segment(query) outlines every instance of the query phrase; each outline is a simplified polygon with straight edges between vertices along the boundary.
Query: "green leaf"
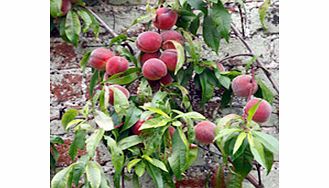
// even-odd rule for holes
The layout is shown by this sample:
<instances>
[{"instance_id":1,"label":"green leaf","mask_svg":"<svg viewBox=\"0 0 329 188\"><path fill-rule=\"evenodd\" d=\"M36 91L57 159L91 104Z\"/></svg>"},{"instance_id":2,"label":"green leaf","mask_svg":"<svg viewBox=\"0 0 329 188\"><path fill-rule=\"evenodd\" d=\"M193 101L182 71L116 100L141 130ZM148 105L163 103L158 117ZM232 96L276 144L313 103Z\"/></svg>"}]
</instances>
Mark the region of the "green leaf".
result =
<instances>
[{"instance_id":1,"label":"green leaf","mask_svg":"<svg viewBox=\"0 0 329 188\"><path fill-rule=\"evenodd\" d=\"M156 187L159 188L164 188L164 184L162 176L160 169L153 166L154 165L146 164L146 169L148 173L152 178L155 183Z\"/></svg>"},{"instance_id":2,"label":"green leaf","mask_svg":"<svg viewBox=\"0 0 329 188\"><path fill-rule=\"evenodd\" d=\"M147 14L143 14L135 19L129 27L130 27L139 23L146 23L152 21L152 20L154 16L154 14L152 13L145 13Z\"/></svg>"},{"instance_id":3,"label":"green leaf","mask_svg":"<svg viewBox=\"0 0 329 188\"><path fill-rule=\"evenodd\" d=\"M268 171L267 167L266 162L265 154L263 145L256 139L254 139L252 135L249 132L248 137L248 141L250 145L250 149L256 161L259 163Z\"/></svg>"},{"instance_id":4,"label":"green leaf","mask_svg":"<svg viewBox=\"0 0 329 188\"><path fill-rule=\"evenodd\" d=\"M131 168L133 167L141 161L141 159L134 159L130 161L127 165L127 169L129 173L131 172Z\"/></svg>"},{"instance_id":5,"label":"green leaf","mask_svg":"<svg viewBox=\"0 0 329 188\"><path fill-rule=\"evenodd\" d=\"M95 155L95 151L101 140L103 136L105 131L101 128L99 129L97 129L86 141L86 149L89 156L89 157L93 157Z\"/></svg>"},{"instance_id":6,"label":"green leaf","mask_svg":"<svg viewBox=\"0 0 329 188\"><path fill-rule=\"evenodd\" d=\"M68 185L68 181L70 177L69 178L71 171L71 166L68 167L63 169L56 174L53 178L51 182L51 188L66 188L71 185Z\"/></svg>"},{"instance_id":7,"label":"green leaf","mask_svg":"<svg viewBox=\"0 0 329 188\"><path fill-rule=\"evenodd\" d=\"M185 165L184 170L187 170L193 163L193 162L197 160L198 156L198 149L197 147L193 148L189 147L188 153L187 156Z\"/></svg>"},{"instance_id":8,"label":"green leaf","mask_svg":"<svg viewBox=\"0 0 329 188\"><path fill-rule=\"evenodd\" d=\"M84 33L87 32L89 28L90 28L92 23L92 19L91 19L89 14L86 10L80 9L82 10L78 10L77 12L80 17L81 18L82 18L84 26L82 30Z\"/></svg>"},{"instance_id":9,"label":"green leaf","mask_svg":"<svg viewBox=\"0 0 329 188\"><path fill-rule=\"evenodd\" d=\"M202 95L201 104L203 105L207 102L213 97L214 93L214 85L211 84L208 80L208 74L206 72L202 72L204 73L200 74L199 78L201 86L202 91Z\"/></svg>"},{"instance_id":10,"label":"green leaf","mask_svg":"<svg viewBox=\"0 0 329 188\"><path fill-rule=\"evenodd\" d=\"M123 85L129 84L136 80L138 77L138 76L140 69L138 68L130 68L126 71L121 73L115 74L110 77L106 80L106 83L112 84L116 84Z\"/></svg>"},{"instance_id":11,"label":"green leaf","mask_svg":"<svg viewBox=\"0 0 329 188\"><path fill-rule=\"evenodd\" d=\"M251 66L255 61L256 63L257 57L258 56L251 56L253 57L249 60L248 61L245 66L246 70L249 70Z\"/></svg>"},{"instance_id":12,"label":"green leaf","mask_svg":"<svg viewBox=\"0 0 329 188\"><path fill-rule=\"evenodd\" d=\"M157 167L166 172L168 172L168 171L165 165L162 161L158 160L159 159L152 158L146 155L143 155L142 158L146 159L148 162Z\"/></svg>"},{"instance_id":13,"label":"green leaf","mask_svg":"<svg viewBox=\"0 0 329 188\"><path fill-rule=\"evenodd\" d=\"M57 136L50 136L50 143L55 144L63 144L64 142L64 141L61 137Z\"/></svg>"},{"instance_id":14,"label":"green leaf","mask_svg":"<svg viewBox=\"0 0 329 188\"><path fill-rule=\"evenodd\" d=\"M129 148L138 144L142 143L142 139L138 136L136 135L132 135L134 136L129 136L124 138L118 142L118 147L122 149L120 150L125 150Z\"/></svg>"},{"instance_id":15,"label":"green leaf","mask_svg":"<svg viewBox=\"0 0 329 188\"><path fill-rule=\"evenodd\" d=\"M229 39L230 27L231 21L231 17L229 13L220 0L218 3L213 5L213 7L209 10L209 14L210 16L213 20L216 26L217 30L220 34L220 38L224 38L228 43Z\"/></svg>"},{"instance_id":16,"label":"green leaf","mask_svg":"<svg viewBox=\"0 0 329 188\"><path fill-rule=\"evenodd\" d=\"M205 14L203 15L207 15L207 3L206 3L202 0L188 0L188 2L187 0L188 4L190 4L192 8L199 10L200 10Z\"/></svg>"},{"instance_id":17,"label":"green leaf","mask_svg":"<svg viewBox=\"0 0 329 188\"><path fill-rule=\"evenodd\" d=\"M242 183L244 179L244 177L243 177L239 174L235 173L231 171L230 177L228 182L227 184L227 188L242 188Z\"/></svg>"},{"instance_id":18,"label":"green leaf","mask_svg":"<svg viewBox=\"0 0 329 188\"><path fill-rule=\"evenodd\" d=\"M93 96L94 88L98 81L99 75L99 71L97 70L95 70L91 78L89 86L89 95L92 96Z\"/></svg>"},{"instance_id":19,"label":"green leaf","mask_svg":"<svg viewBox=\"0 0 329 188\"><path fill-rule=\"evenodd\" d=\"M261 94L260 98L262 98L267 101L271 104L273 103L274 98L274 94L272 92L260 78L256 78L256 80L260 90L261 90ZM256 97L256 94L255 95Z\"/></svg>"},{"instance_id":20,"label":"green leaf","mask_svg":"<svg viewBox=\"0 0 329 188\"><path fill-rule=\"evenodd\" d=\"M190 23L189 30L192 34L196 35L198 30L200 26L200 17L203 15L200 13L199 12L198 16L196 16L194 20Z\"/></svg>"},{"instance_id":21,"label":"green leaf","mask_svg":"<svg viewBox=\"0 0 329 188\"><path fill-rule=\"evenodd\" d=\"M262 101L263 100L260 100L248 110L247 115L248 113L247 120L248 123L251 122L251 121L259 106Z\"/></svg>"},{"instance_id":22,"label":"green leaf","mask_svg":"<svg viewBox=\"0 0 329 188\"><path fill-rule=\"evenodd\" d=\"M191 112L189 112L181 114L175 117L174 119L183 118L189 118L197 120L202 120L206 119L203 115L197 112L193 111Z\"/></svg>"},{"instance_id":23,"label":"green leaf","mask_svg":"<svg viewBox=\"0 0 329 188\"><path fill-rule=\"evenodd\" d=\"M220 119L219 120L217 123L217 127L221 128L219 129L229 128L232 121L237 120L242 120L242 117L236 114L229 114Z\"/></svg>"},{"instance_id":24,"label":"green leaf","mask_svg":"<svg viewBox=\"0 0 329 188\"><path fill-rule=\"evenodd\" d=\"M99 187L101 183L101 168L97 163L93 161L89 161L87 164L86 169L86 173L87 179L91 186L91 188L99 188Z\"/></svg>"},{"instance_id":25,"label":"green leaf","mask_svg":"<svg viewBox=\"0 0 329 188\"><path fill-rule=\"evenodd\" d=\"M115 87L111 87L110 85L112 91L113 91L114 108L117 114L125 114L127 110L129 107L129 103L128 99L124 93L119 89Z\"/></svg>"},{"instance_id":26,"label":"green leaf","mask_svg":"<svg viewBox=\"0 0 329 188\"><path fill-rule=\"evenodd\" d=\"M77 13L72 10L71 10L67 13L66 17L65 26L65 33L68 39L76 46L78 45L79 37L81 30L81 26L79 18L77 14Z\"/></svg>"},{"instance_id":27,"label":"green leaf","mask_svg":"<svg viewBox=\"0 0 329 188\"><path fill-rule=\"evenodd\" d=\"M100 111L96 110L96 112L95 121L98 126L106 131L110 131L110 130L114 129L114 124L112 118L107 115L104 113Z\"/></svg>"},{"instance_id":28,"label":"green leaf","mask_svg":"<svg viewBox=\"0 0 329 188\"><path fill-rule=\"evenodd\" d=\"M166 118L171 118L167 115L169 114L167 114L160 109L158 108L147 106L143 106L142 108L149 111L159 114L165 117Z\"/></svg>"},{"instance_id":29,"label":"green leaf","mask_svg":"<svg viewBox=\"0 0 329 188\"><path fill-rule=\"evenodd\" d=\"M139 176L137 177L140 177L144 174L145 170L145 164L142 160L142 162L138 163L134 169L136 174Z\"/></svg>"},{"instance_id":30,"label":"green leaf","mask_svg":"<svg viewBox=\"0 0 329 188\"><path fill-rule=\"evenodd\" d=\"M85 143L86 138L85 138L87 134L85 130L79 130L75 132L74 139L71 145L70 144L69 153L70 158L71 156L72 162L75 159L78 149L84 149Z\"/></svg>"},{"instance_id":31,"label":"green leaf","mask_svg":"<svg viewBox=\"0 0 329 188\"><path fill-rule=\"evenodd\" d=\"M67 124L66 129L67 130L73 126L77 125L78 124L82 124L80 123L86 120L83 119L75 119L71 121Z\"/></svg>"},{"instance_id":32,"label":"green leaf","mask_svg":"<svg viewBox=\"0 0 329 188\"><path fill-rule=\"evenodd\" d=\"M224 108L228 106L228 105L232 100L232 89L225 89L223 94L221 98L221 107Z\"/></svg>"},{"instance_id":33,"label":"green leaf","mask_svg":"<svg viewBox=\"0 0 329 188\"><path fill-rule=\"evenodd\" d=\"M273 153L266 148L264 146L265 161L265 163L267 171L266 175L268 175L270 172L271 171L274 160L274 156Z\"/></svg>"},{"instance_id":34,"label":"green leaf","mask_svg":"<svg viewBox=\"0 0 329 188\"><path fill-rule=\"evenodd\" d=\"M177 27L180 27L186 29L184 30L188 30L190 28L191 24L197 17L191 10L183 9L181 10L179 10L179 15L178 19L176 23Z\"/></svg>"},{"instance_id":35,"label":"green leaf","mask_svg":"<svg viewBox=\"0 0 329 188\"><path fill-rule=\"evenodd\" d=\"M119 148L115 140L108 136L106 136L105 139L107 140L107 144L110 150L112 159L112 163L114 167L115 171L114 179L114 183L115 187L120 187L120 176L122 169L124 165L124 155L123 151Z\"/></svg>"},{"instance_id":36,"label":"green leaf","mask_svg":"<svg viewBox=\"0 0 329 188\"><path fill-rule=\"evenodd\" d=\"M99 23L93 14L91 14L88 10L88 13L92 21L92 22L91 26L90 26L94 33L96 38L98 38L99 32L99 27L100 29Z\"/></svg>"},{"instance_id":37,"label":"green leaf","mask_svg":"<svg viewBox=\"0 0 329 188\"><path fill-rule=\"evenodd\" d=\"M215 22L211 16L207 16L204 18L203 25L203 38L205 42L211 49L217 53L219 48L219 44L221 37L220 32L217 30Z\"/></svg>"},{"instance_id":38,"label":"green leaf","mask_svg":"<svg viewBox=\"0 0 329 188\"><path fill-rule=\"evenodd\" d=\"M113 45L114 44L119 44L124 41L127 40L128 36L127 38L127 35L123 34L119 34L119 35L111 39L110 42L109 46Z\"/></svg>"},{"instance_id":39,"label":"green leaf","mask_svg":"<svg viewBox=\"0 0 329 188\"><path fill-rule=\"evenodd\" d=\"M92 51L87 51L89 52L85 53L79 63L82 70L84 72L86 68L87 64L88 63L91 52Z\"/></svg>"},{"instance_id":40,"label":"green leaf","mask_svg":"<svg viewBox=\"0 0 329 188\"><path fill-rule=\"evenodd\" d=\"M142 112L140 109L135 106L132 106L132 107L128 109L124 124L121 129L121 133L122 132L128 129L134 125L139 119L140 116Z\"/></svg>"},{"instance_id":41,"label":"green leaf","mask_svg":"<svg viewBox=\"0 0 329 188\"><path fill-rule=\"evenodd\" d=\"M62 4L62 0L50 0L50 15L53 17L58 17L63 15L62 11L61 10Z\"/></svg>"},{"instance_id":42,"label":"green leaf","mask_svg":"<svg viewBox=\"0 0 329 188\"><path fill-rule=\"evenodd\" d=\"M106 176L102 170L102 176L100 188L111 188L108 178Z\"/></svg>"},{"instance_id":43,"label":"green leaf","mask_svg":"<svg viewBox=\"0 0 329 188\"><path fill-rule=\"evenodd\" d=\"M85 171L85 169L86 163L84 161L80 161L75 163L72 165L72 181L77 187L79 183L79 181L81 177Z\"/></svg>"},{"instance_id":44,"label":"green leaf","mask_svg":"<svg viewBox=\"0 0 329 188\"><path fill-rule=\"evenodd\" d=\"M219 131L219 132L214 139L214 140L218 140L222 139L222 138L233 134L234 133L241 131L240 129L236 128L226 128Z\"/></svg>"},{"instance_id":45,"label":"green leaf","mask_svg":"<svg viewBox=\"0 0 329 188\"><path fill-rule=\"evenodd\" d=\"M173 40L170 40L170 41L175 47L177 54L177 61L175 70L174 75L178 74L177 73L182 67L185 61L185 57L184 50L183 46L178 42Z\"/></svg>"},{"instance_id":46,"label":"green leaf","mask_svg":"<svg viewBox=\"0 0 329 188\"><path fill-rule=\"evenodd\" d=\"M254 137L264 145L266 149L267 149L273 153L278 154L279 150L279 144L278 140L274 137L268 134L263 133L258 131L254 131L252 132L254 136Z\"/></svg>"},{"instance_id":47,"label":"green leaf","mask_svg":"<svg viewBox=\"0 0 329 188\"><path fill-rule=\"evenodd\" d=\"M172 153L171 155L168 159L168 161L173 172L177 179L180 180L182 179L182 173L186 164L186 155L187 149L179 133L179 131L175 131L173 137L172 149Z\"/></svg>"},{"instance_id":48,"label":"green leaf","mask_svg":"<svg viewBox=\"0 0 329 188\"><path fill-rule=\"evenodd\" d=\"M259 13L259 18L263 28L266 30L267 30L267 25L266 27L265 20L266 14L270 6L271 2L270 0L265 0L263 4L260 7L258 11Z\"/></svg>"},{"instance_id":49,"label":"green leaf","mask_svg":"<svg viewBox=\"0 0 329 188\"><path fill-rule=\"evenodd\" d=\"M221 85L227 89L231 89L230 88L231 81L229 77L221 75L219 70L217 69L215 69L215 75Z\"/></svg>"},{"instance_id":50,"label":"green leaf","mask_svg":"<svg viewBox=\"0 0 329 188\"><path fill-rule=\"evenodd\" d=\"M238 150L242 144L245 138L246 138L246 134L247 133L244 132L240 133L236 140L233 151L233 154L235 154Z\"/></svg>"},{"instance_id":51,"label":"green leaf","mask_svg":"<svg viewBox=\"0 0 329 188\"><path fill-rule=\"evenodd\" d=\"M171 120L167 118L164 118L160 116L160 117L150 119L144 122L142 125L139 129L140 130L148 129L150 128L154 128L161 127L167 125L167 123Z\"/></svg>"},{"instance_id":52,"label":"green leaf","mask_svg":"<svg viewBox=\"0 0 329 188\"><path fill-rule=\"evenodd\" d=\"M156 104L155 105L160 101L164 101L168 94L167 92L157 91L159 92L156 92L152 99L152 104Z\"/></svg>"},{"instance_id":53,"label":"green leaf","mask_svg":"<svg viewBox=\"0 0 329 188\"><path fill-rule=\"evenodd\" d=\"M70 109L68 110L64 113L61 121L64 129L66 130L67 125L73 120L74 120L79 113L79 111L75 109Z\"/></svg>"},{"instance_id":54,"label":"green leaf","mask_svg":"<svg viewBox=\"0 0 329 188\"><path fill-rule=\"evenodd\" d=\"M244 139L244 141L242 145L232 158L232 162L235 168L235 172L239 173L240 175L244 177L247 176L252 169L253 163L253 158L254 158L249 148L249 145L247 139Z\"/></svg>"}]
</instances>

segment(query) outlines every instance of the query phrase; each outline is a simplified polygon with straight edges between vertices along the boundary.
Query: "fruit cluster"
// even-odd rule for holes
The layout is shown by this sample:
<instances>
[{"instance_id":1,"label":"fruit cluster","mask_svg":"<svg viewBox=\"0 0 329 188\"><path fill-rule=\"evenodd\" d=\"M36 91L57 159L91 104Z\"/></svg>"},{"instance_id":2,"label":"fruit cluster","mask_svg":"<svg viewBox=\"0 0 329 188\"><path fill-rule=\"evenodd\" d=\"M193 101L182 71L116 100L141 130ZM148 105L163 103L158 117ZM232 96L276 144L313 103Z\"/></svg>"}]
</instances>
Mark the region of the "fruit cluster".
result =
<instances>
[{"instance_id":1,"label":"fruit cluster","mask_svg":"<svg viewBox=\"0 0 329 188\"><path fill-rule=\"evenodd\" d=\"M154 26L160 30L161 30L160 34L156 32L152 31L147 31L140 34L137 39L136 45L141 52L140 57L140 64L141 62L143 76L152 84L158 84L160 83L166 85L172 83L173 79L170 73L175 71L177 63L177 52L174 45L171 41L175 41L181 44L185 43L182 35L178 32L174 30L171 30L176 23L178 16L176 12L168 8L159 8L156 12L156 16L153 22Z\"/></svg>"}]
</instances>

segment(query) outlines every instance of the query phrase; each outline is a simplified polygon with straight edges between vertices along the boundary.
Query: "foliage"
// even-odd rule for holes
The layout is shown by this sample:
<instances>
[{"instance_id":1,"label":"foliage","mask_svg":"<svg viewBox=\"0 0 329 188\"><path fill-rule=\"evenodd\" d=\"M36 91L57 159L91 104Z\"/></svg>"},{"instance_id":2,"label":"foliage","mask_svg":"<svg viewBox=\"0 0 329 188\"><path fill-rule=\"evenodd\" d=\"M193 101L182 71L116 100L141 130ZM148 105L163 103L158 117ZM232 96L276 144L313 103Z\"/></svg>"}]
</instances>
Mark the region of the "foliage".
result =
<instances>
[{"instance_id":1,"label":"foliage","mask_svg":"<svg viewBox=\"0 0 329 188\"><path fill-rule=\"evenodd\" d=\"M78 0L73 3L68 0L50 0L50 12L52 29L57 28L63 40L74 45L76 47L78 46L80 34L85 33L92 30L96 37L98 37L100 27L98 22L93 14L86 8L85 9L85 4L82 0ZM63 2L69 2L70 6L68 13L63 12Z\"/></svg>"},{"instance_id":2,"label":"foliage","mask_svg":"<svg viewBox=\"0 0 329 188\"><path fill-rule=\"evenodd\" d=\"M115 188L120 187L121 179L125 168L133 174L133 181L138 185L138 179L146 173L152 178L156 187L174 187L174 179L181 180L185 172L197 158L198 148L194 147L195 141L194 124L207 118L193 109L189 93L185 86L192 80L195 84L195 89L201 93L201 106L205 105L209 100L215 96L215 91L220 89L221 105L222 109L229 105L233 95L231 83L234 78L242 73L234 69L227 71L220 70L216 62L203 59L201 55L201 45L196 38L201 26L203 40L214 52L218 53L221 39L229 43L231 19L230 14L221 1L184 0L166 4L180 13L175 29L184 36L185 42L182 44L176 41L171 41L177 52L176 70L170 73L174 81L168 85L160 84L159 88L154 88L142 75L140 58L123 45L135 40L123 33L112 39L108 47L134 64L125 71L107 77L105 70L97 70L92 67L92 74L88 88L89 96L85 106L81 110L73 109L67 110L61 119L64 130L74 132L74 138L69 150L69 155L73 161L76 157L78 149L86 150L87 154L81 157L71 165L58 172L52 180L51 184L52 188L77 186L80 180L84 178L84 187L96 188L101 187L110 187L109 182L96 158L97 147L101 144L105 144L108 149L115 172L113 179ZM241 187L242 180L248 175L252 168L254 159L270 173L273 162L273 156L278 153L278 141L270 135L261 132L259 125L251 119L259 106L259 102L248 111L248 117L231 114L217 120L215 144L223 156L224 161L220 168L221 173L224 167L229 169L231 176L225 183L230 187ZM51 0L51 15L64 40L77 46L81 32L86 32L92 29L97 37L99 29L98 23L93 15L85 8L82 0L74 4L67 14L63 15L60 8L61 0ZM262 80L257 78L259 89L255 95L264 99L271 103L274 99L274 95ZM150 23L155 14L155 8L147 4L147 14L135 20L132 25L145 22ZM113 86L115 84L122 85L127 87L133 84L138 84L136 94L126 97L123 91ZM59 157L54 145L63 142L58 138L51 138L51 152L52 168ZM89 50L81 59L80 66L83 71L87 68L91 54ZM139 129L142 134L134 134L132 130L139 122L143 122ZM113 96L113 103L109 102L110 89ZM174 132L169 131L173 128Z\"/></svg>"}]
</instances>

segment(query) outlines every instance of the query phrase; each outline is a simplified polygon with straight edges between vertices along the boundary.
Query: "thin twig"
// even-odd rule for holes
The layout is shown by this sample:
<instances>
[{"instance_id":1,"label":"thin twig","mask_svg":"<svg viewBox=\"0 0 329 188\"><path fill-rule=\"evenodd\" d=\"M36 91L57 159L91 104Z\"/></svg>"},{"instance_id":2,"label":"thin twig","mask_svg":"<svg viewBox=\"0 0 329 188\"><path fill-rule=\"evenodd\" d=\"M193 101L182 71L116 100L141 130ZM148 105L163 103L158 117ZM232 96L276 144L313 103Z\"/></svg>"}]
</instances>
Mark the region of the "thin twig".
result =
<instances>
[{"instance_id":1,"label":"thin twig","mask_svg":"<svg viewBox=\"0 0 329 188\"><path fill-rule=\"evenodd\" d=\"M204 147L198 144L198 147L213 154L218 156L222 157L222 155L218 153L211 151L207 148Z\"/></svg>"},{"instance_id":2,"label":"thin twig","mask_svg":"<svg viewBox=\"0 0 329 188\"><path fill-rule=\"evenodd\" d=\"M224 58L217 62L220 63L221 63L229 59L230 59L241 56L245 56L254 57L254 55L252 54L238 54L230 56Z\"/></svg>"},{"instance_id":3,"label":"thin twig","mask_svg":"<svg viewBox=\"0 0 329 188\"><path fill-rule=\"evenodd\" d=\"M261 175L260 166L257 162L256 166L258 175L258 184L261 185L262 185Z\"/></svg>"},{"instance_id":4,"label":"thin twig","mask_svg":"<svg viewBox=\"0 0 329 188\"><path fill-rule=\"evenodd\" d=\"M125 188L124 175L124 167L122 170L122 175L121 173L122 177L122 188Z\"/></svg>"},{"instance_id":5,"label":"thin twig","mask_svg":"<svg viewBox=\"0 0 329 188\"><path fill-rule=\"evenodd\" d=\"M85 8L88 10L94 17L95 15L95 17L105 28L112 36L112 37L116 37L119 35L115 33L106 23L103 19L102 19L94 12L88 7Z\"/></svg>"},{"instance_id":6,"label":"thin twig","mask_svg":"<svg viewBox=\"0 0 329 188\"><path fill-rule=\"evenodd\" d=\"M273 79L271 75L271 72L265 68L263 64L257 59L256 60L257 66L263 70L273 86L273 87L279 95L279 91L278 87ZM232 25L231 23L231 28L234 33L244 45L250 53L255 54L249 45L243 38L240 34L240 33L236 28L233 23Z\"/></svg>"},{"instance_id":7,"label":"thin twig","mask_svg":"<svg viewBox=\"0 0 329 188\"><path fill-rule=\"evenodd\" d=\"M242 34L243 38L245 38L245 34L244 23L244 16L242 10L241 5L238 5L239 12L240 16L241 24Z\"/></svg>"}]
</instances>

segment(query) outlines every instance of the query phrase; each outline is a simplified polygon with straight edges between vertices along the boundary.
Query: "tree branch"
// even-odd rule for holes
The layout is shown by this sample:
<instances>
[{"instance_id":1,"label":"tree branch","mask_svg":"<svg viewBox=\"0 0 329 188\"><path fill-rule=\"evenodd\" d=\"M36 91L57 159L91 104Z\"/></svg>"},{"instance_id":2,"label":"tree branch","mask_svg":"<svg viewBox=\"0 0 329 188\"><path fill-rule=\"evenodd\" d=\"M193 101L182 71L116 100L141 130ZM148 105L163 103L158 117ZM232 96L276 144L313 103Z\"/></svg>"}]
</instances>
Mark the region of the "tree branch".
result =
<instances>
[{"instance_id":1,"label":"tree branch","mask_svg":"<svg viewBox=\"0 0 329 188\"><path fill-rule=\"evenodd\" d=\"M229 59L231 59L237 57L243 56L254 57L254 54L248 53L250 54L238 54L226 57L218 61L217 63L221 63Z\"/></svg>"},{"instance_id":2,"label":"tree branch","mask_svg":"<svg viewBox=\"0 0 329 188\"><path fill-rule=\"evenodd\" d=\"M263 70L273 86L273 87L279 95L279 91L278 87L273 79L271 75L271 72L265 68L263 64L257 59L256 60L257 66ZM231 28L233 32L239 39L244 45L251 54L255 54L254 52L249 45L243 38L240 34L240 32L238 31L234 25L235 24L231 24Z\"/></svg>"},{"instance_id":3,"label":"tree branch","mask_svg":"<svg viewBox=\"0 0 329 188\"><path fill-rule=\"evenodd\" d=\"M105 28L112 36L112 37L116 37L119 35L114 32L116 31L114 31L108 26L104 20L103 20L94 12L88 7L85 8L88 10L94 17L95 15L95 17Z\"/></svg>"}]
</instances>

